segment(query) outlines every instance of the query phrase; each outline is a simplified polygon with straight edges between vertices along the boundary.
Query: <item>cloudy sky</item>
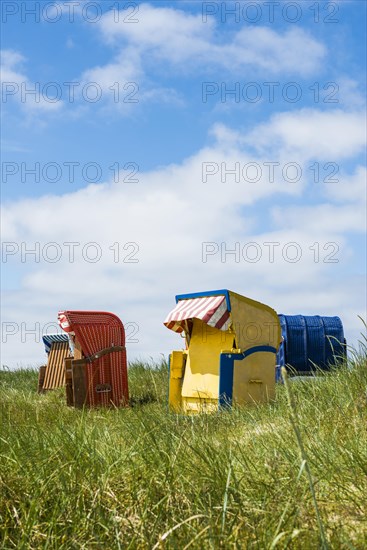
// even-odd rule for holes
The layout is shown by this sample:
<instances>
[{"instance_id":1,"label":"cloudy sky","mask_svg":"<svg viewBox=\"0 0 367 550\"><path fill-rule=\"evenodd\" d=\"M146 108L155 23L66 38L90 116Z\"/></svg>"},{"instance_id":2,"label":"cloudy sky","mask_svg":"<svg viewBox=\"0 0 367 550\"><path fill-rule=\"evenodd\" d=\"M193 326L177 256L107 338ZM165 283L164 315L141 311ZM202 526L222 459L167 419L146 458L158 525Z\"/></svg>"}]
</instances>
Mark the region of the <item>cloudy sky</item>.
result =
<instances>
[{"instance_id":1,"label":"cloudy sky","mask_svg":"<svg viewBox=\"0 0 367 550\"><path fill-rule=\"evenodd\" d=\"M151 2L97 1L28 2L3 0L2 9L2 363L10 366L39 364L45 359L40 340L41 331L54 332L59 309L89 309L112 311L121 317L127 329L128 358L156 356L182 346L181 339L162 325L167 313L174 307L176 294L226 288L271 305L278 313L340 315L349 343L356 343L362 325L357 315L366 317L366 200L365 37L366 3L358 0L250 2L155 1Z\"/></svg>"}]
</instances>

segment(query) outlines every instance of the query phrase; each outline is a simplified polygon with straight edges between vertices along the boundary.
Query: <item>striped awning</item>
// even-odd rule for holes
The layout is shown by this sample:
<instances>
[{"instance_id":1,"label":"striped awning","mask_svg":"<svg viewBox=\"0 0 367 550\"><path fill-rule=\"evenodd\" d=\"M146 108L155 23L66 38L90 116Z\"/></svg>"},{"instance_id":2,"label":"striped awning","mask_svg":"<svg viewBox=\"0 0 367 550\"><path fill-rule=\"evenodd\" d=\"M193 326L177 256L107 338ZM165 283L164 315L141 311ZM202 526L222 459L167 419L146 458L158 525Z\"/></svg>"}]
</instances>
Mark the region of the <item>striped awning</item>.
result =
<instances>
[{"instance_id":1,"label":"striped awning","mask_svg":"<svg viewBox=\"0 0 367 550\"><path fill-rule=\"evenodd\" d=\"M70 325L65 312L63 311L59 311L58 314L58 323L61 328L66 332L72 332L72 329Z\"/></svg>"},{"instance_id":2,"label":"striped awning","mask_svg":"<svg viewBox=\"0 0 367 550\"><path fill-rule=\"evenodd\" d=\"M227 307L227 302L225 296L219 295L215 296L179 300L175 308L169 314L164 322L165 327L179 333L185 331L185 321L196 318L201 320L210 326L224 331L228 329L230 324L230 314Z\"/></svg>"},{"instance_id":3,"label":"striped awning","mask_svg":"<svg viewBox=\"0 0 367 550\"><path fill-rule=\"evenodd\" d=\"M69 339L67 334L46 334L48 335L43 335L42 338L45 348L46 353L49 353L51 348L51 344L58 342L68 342Z\"/></svg>"}]
</instances>

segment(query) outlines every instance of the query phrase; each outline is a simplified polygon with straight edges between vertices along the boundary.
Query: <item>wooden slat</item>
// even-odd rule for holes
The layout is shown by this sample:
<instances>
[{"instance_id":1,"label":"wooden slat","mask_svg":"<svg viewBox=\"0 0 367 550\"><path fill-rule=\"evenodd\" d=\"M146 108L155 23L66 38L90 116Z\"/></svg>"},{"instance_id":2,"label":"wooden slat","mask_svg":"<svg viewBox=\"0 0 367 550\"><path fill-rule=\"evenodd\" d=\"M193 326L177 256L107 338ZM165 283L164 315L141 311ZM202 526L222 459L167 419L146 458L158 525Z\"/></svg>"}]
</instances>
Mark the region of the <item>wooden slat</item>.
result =
<instances>
[{"instance_id":1,"label":"wooden slat","mask_svg":"<svg viewBox=\"0 0 367 550\"><path fill-rule=\"evenodd\" d=\"M41 366L39 369L38 388L38 393L42 393L44 390L43 388L46 370L46 366Z\"/></svg>"},{"instance_id":2,"label":"wooden slat","mask_svg":"<svg viewBox=\"0 0 367 550\"><path fill-rule=\"evenodd\" d=\"M43 386L43 390L48 390L53 389L58 387L62 387L65 385L64 360L70 355L69 346L68 342L56 342L52 344L51 349L49 353L48 359Z\"/></svg>"},{"instance_id":3,"label":"wooden slat","mask_svg":"<svg viewBox=\"0 0 367 550\"><path fill-rule=\"evenodd\" d=\"M75 358L77 360L82 359L83 355L82 351L81 346L78 341L79 340L75 339L74 346L74 360Z\"/></svg>"},{"instance_id":4,"label":"wooden slat","mask_svg":"<svg viewBox=\"0 0 367 550\"><path fill-rule=\"evenodd\" d=\"M49 370L50 376L50 384L51 388L55 388L55 375L56 371L59 366L58 361L58 351L59 347L57 342L52 347L50 352L50 356L51 362Z\"/></svg>"},{"instance_id":5,"label":"wooden slat","mask_svg":"<svg viewBox=\"0 0 367 550\"><path fill-rule=\"evenodd\" d=\"M73 390L72 375L72 358L66 358L64 361L65 384L66 390L66 402L68 406L73 406L74 404Z\"/></svg>"},{"instance_id":6,"label":"wooden slat","mask_svg":"<svg viewBox=\"0 0 367 550\"><path fill-rule=\"evenodd\" d=\"M85 362L81 360L79 361L72 361L72 378L73 400L74 406L78 408L82 408L86 405L87 397L87 386L85 368L86 370Z\"/></svg>"},{"instance_id":7,"label":"wooden slat","mask_svg":"<svg viewBox=\"0 0 367 550\"><path fill-rule=\"evenodd\" d=\"M64 359L62 349L59 345L58 356L58 364L60 364L62 368L55 369L56 380L55 381L56 387L60 387L64 386L65 382L64 373Z\"/></svg>"}]
</instances>

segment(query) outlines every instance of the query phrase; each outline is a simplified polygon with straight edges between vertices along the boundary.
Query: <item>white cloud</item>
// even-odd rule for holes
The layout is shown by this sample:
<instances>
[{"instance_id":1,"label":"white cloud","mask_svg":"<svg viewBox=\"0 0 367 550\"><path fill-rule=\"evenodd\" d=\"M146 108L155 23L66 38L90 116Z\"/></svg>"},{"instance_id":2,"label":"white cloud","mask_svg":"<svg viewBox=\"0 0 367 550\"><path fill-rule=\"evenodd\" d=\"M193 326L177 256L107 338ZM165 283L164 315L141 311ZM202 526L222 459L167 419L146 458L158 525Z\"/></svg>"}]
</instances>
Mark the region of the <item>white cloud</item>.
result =
<instances>
[{"instance_id":1,"label":"white cloud","mask_svg":"<svg viewBox=\"0 0 367 550\"><path fill-rule=\"evenodd\" d=\"M274 225L278 229L273 232L274 240L277 234L283 235L292 228L292 237L295 236L294 228L303 229L312 248L308 247L312 252L314 258L318 255L321 262L326 261L331 264L343 263L347 265L355 260L356 254L363 260L366 256L366 249L355 251L348 241L348 235L354 234L365 235L367 230L367 218L366 214L367 198L367 172L365 167L357 166L353 174L340 173L337 183L321 183L320 203L314 204L284 206L276 205L270 209L270 215ZM297 239L302 240L302 233ZM306 243L303 248L303 251L307 249ZM327 201L321 199L323 194Z\"/></svg>"},{"instance_id":2,"label":"white cloud","mask_svg":"<svg viewBox=\"0 0 367 550\"><path fill-rule=\"evenodd\" d=\"M268 78L276 75L305 77L317 74L327 54L326 47L301 28L292 28L284 32L277 32L265 27L250 26L229 34L226 41L222 41L215 19L210 16L205 24L201 15L194 15L177 8L155 7L149 4L140 4L136 23L126 22L126 10L122 10L118 13L114 10L107 11L96 25L100 32L104 42L113 48L114 53L112 58L106 65L93 67L84 71L79 79L82 83L95 82L103 89L103 98L109 98L115 110L125 113L130 111L131 106L125 101L121 101L124 85L133 82L139 89L138 99L140 103L157 99L182 104L179 93L156 83L158 76L176 78L185 75L195 75L200 71L203 76L208 75L218 77L218 73L236 76L251 73L251 79L263 74ZM120 88L120 101L115 102L116 96L110 91L116 82ZM303 58L303 62L299 64L299 58ZM307 58L303 55L307 49Z\"/></svg>"},{"instance_id":3,"label":"white cloud","mask_svg":"<svg viewBox=\"0 0 367 550\"><path fill-rule=\"evenodd\" d=\"M356 203L362 206L362 207L366 205L367 187L367 174L366 167L362 166L357 166L354 174L350 176L342 172L338 177L338 183L332 183L326 182L324 185L325 196L330 200L343 203Z\"/></svg>"},{"instance_id":4,"label":"white cloud","mask_svg":"<svg viewBox=\"0 0 367 550\"><path fill-rule=\"evenodd\" d=\"M365 108L365 103L364 84L362 80L359 82L345 75L341 75L338 79L337 86L337 94L336 96L340 105L347 109L351 109L356 110ZM329 87L328 90L329 94L332 90L336 83L332 83L333 87ZM363 79L363 75L361 75Z\"/></svg>"},{"instance_id":5,"label":"white cloud","mask_svg":"<svg viewBox=\"0 0 367 550\"><path fill-rule=\"evenodd\" d=\"M226 42L220 41L215 19L210 17L204 24L201 15L193 15L179 9L160 7L154 7L149 4L140 4L139 9L139 21L134 24L127 24L122 17L116 18L116 14L112 11L107 12L102 18L98 25L106 42L116 46L126 45L133 46L145 61L153 60L168 63L181 73L191 72L200 67L206 71L219 68L235 74L250 67L257 72L264 72L274 74L308 76L318 71L326 55L326 47L301 28L295 28L279 33L266 27L249 26L231 34ZM307 57L303 55L307 50ZM302 64L298 61L302 58Z\"/></svg>"},{"instance_id":6,"label":"white cloud","mask_svg":"<svg viewBox=\"0 0 367 550\"><path fill-rule=\"evenodd\" d=\"M313 38L305 30L298 28L293 28L283 33L278 33L266 27L251 27L240 30L235 36L232 43L225 47L223 52L226 62L223 58L223 64L228 70L232 67L234 71L249 66L254 66L274 74L307 76L317 73L326 54L326 49L324 45ZM308 56L303 56L306 49ZM300 59L304 59L302 63L298 63Z\"/></svg>"},{"instance_id":7,"label":"white cloud","mask_svg":"<svg viewBox=\"0 0 367 550\"><path fill-rule=\"evenodd\" d=\"M3 319L32 326L36 320L42 324L54 320L59 308L113 310L125 321L139 325L139 342L128 344L130 357L139 353L148 355L167 351L182 344L162 326L164 317L173 304L176 293L227 287L264 302L287 314L292 312L348 315L350 334L359 330L358 313L363 315L360 283L354 283L356 274L347 275L353 247L347 233L351 231L363 232L362 216L361 183L364 173L359 166L350 176L345 174L336 194L326 185L321 186L314 207L300 205L299 199L307 188L307 176L295 185L279 181L270 184L264 172L259 183L235 182L232 176L222 183L220 170L205 183L201 182L203 162L225 163L230 168L238 163L293 160L289 155L296 140L297 161L304 165L310 154L308 143L302 138L299 142L279 115L251 132L262 136L262 151L254 156L247 137L222 126L216 128L216 142L180 163L139 174L140 183L92 185L73 193L23 200L5 205L3 212L3 240L31 246L40 242L40 264L27 255L25 264L20 261L20 253L9 259L7 268L23 275L19 289L4 294ZM20 333L10 338L3 351L4 361L14 364L17 359L34 361L41 353L40 347L29 340L21 346ZM325 141L332 140L337 124L322 113L312 112L313 122ZM348 121L350 132L343 140L351 160L359 150L357 122L361 118L356 115ZM292 115L292 125L302 137L308 132L308 117L301 111ZM100 262L92 263L82 254L83 246L93 241L97 243L101 252ZM57 242L62 254L60 261L52 263L41 257L50 242ZM325 243L338 242L337 263L325 263ZM217 253L202 261L202 242L216 242ZM251 262L253 250L244 256L247 242L256 242L262 254L258 262ZM282 127L286 127L274 157L273 137ZM294 251L288 245L296 241L302 253L298 262L292 262ZM67 242L76 242L75 261L69 262ZM328 143L328 152L337 160L341 145L333 140L335 151ZM240 247L240 260L225 252L236 247L237 241ZM268 242L276 243L274 262L270 262ZM123 249L124 243L137 243L139 250ZM132 251L140 262L131 264L126 261ZM120 243L119 261L115 262L114 245ZM316 240L320 246L318 262L313 245ZM351 191L348 202L342 203L348 187ZM260 199L267 199L270 206L261 207ZM340 123L344 120L337 111L334 118ZM291 115L284 113L283 118L287 121ZM325 153L321 146L320 160Z\"/></svg>"},{"instance_id":8,"label":"white cloud","mask_svg":"<svg viewBox=\"0 0 367 550\"><path fill-rule=\"evenodd\" d=\"M138 23L124 21L130 10L122 9L116 18L116 10L108 10L92 28L99 29L103 41L113 48L112 58L104 65L98 65L87 69L75 80L80 84L74 91L76 98L72 109L80 114L90 105L95 108L94 93L100 93L101 105L113 107L114 112L130 113L136 102L162 101L183 104L179 91L157 82L158 75L171 78L197 74L199 70L203 76L217 77L224 74L236 76L251 73L252 78L262 75L271 78L277 75L306 77L317 74L327 54L326 46L301 28L292 28L284 32L277 32L266 27L248 26L228 34L224 42L214 17L204 23L201 15L194 15L177 8L155 7L149 4L139 4ZM22 70L26 60L19 53L6 50L3 55L3 81L9 82L8 99L16 99L28 114L60 111L66 103L60 99L53 101L54 90L49 91L50 97L42 92L42 83L34 83ZM90 102L85 86L95 82L100 90L91 90L92 98ZM41 87L36 97L30 94L23 97L26 89L32 89L36 86ZM75 42L69 36L65 47L72 48ZM54 10L64 13L62 5L56 4ZM74 12L80 17L82 8L81 4ZM67 95L67 90L61 87L61 91ZM302 55L307 50L307 56Z\"/></svg>"},{"instance_id":9,"label":"white cloud","mask_svg":"<svg viewBox=\"0 0 367 550\"><path fill-rule=\"evenodd\" d=\"M124 20L124 11L120 11L120 16L116 18L115 12L111 10L104 15L99 23L99 27L105 41L112 44L119 44L123 41L129 42L142 51L149 49L160 52L162 56L169 56L174 60L181 61L185 57L195 55L205 48L211 40L215 26L215 22L213 18L204 24L200 15L193 15L178 9L157 7L147 4L140 4L136 23L129 23Z\"/></svg>"},{"instance_id":10,"label":"white cloud","mask_svg":"<svg viewBox=\"0 0 367 550\"><path fill-rule=\"evenodd\" d=\"M274 151L280 147L289 155L293 156L298 155L308 159L316 158L332 162L340 161L364 151L366 146L365 117L365 111L358 111L346 112L340 109L322 112L316 109L306 109L294 112L275 114L268 123L262 125L246 137L245 142L254 144L257 150L268 150L272 143Z\"/></svg>"},{"instance_id":11,"label":"white cloud","mask_svg":"<svg viewBox=\"0 0 367 550\"><path fill-rule=\"evenodd\" d=\"M1 58L2 70L6 69L7 67L10 71L10 68L16 66L25 61L24 57L18 52L17 52L13 50L1 50L0 54Z\"/></svg>"},{"instance_id":12,"label":"white cloud","mask_svg":"<svg viewBox=\"0 0 367 550\"><path fill-rule=\"evenodd\" d=\"M20 104L23 110L29 115L38 113L53 112L59 111L63 105L62 101L55 102L48 100L53 97L48 98L42 93L42 89L40 83L32 82L29 78L22 70L27 60L19 52L12 50L1 50L1 78L3 101L5 104L10 101L14 100Z\"/></svg>"},{"instance_id":13,"label":"white cloud","mask_svg":"<svg viewBox=\"0 0 367 550\"><path fill-rule=\"evenodd\" d=\"M273 209L272 214L275 223L281 227L300 226L307 227L307 233L310 238L316 238L318 234L329 235L342 235L348 232L352 232L363 233L366 229L366 203L363 194L359 200L353 203L342 206L337 206L329 203L297 207L285 208L277 207Z\"/></svg>"}]
</instances>

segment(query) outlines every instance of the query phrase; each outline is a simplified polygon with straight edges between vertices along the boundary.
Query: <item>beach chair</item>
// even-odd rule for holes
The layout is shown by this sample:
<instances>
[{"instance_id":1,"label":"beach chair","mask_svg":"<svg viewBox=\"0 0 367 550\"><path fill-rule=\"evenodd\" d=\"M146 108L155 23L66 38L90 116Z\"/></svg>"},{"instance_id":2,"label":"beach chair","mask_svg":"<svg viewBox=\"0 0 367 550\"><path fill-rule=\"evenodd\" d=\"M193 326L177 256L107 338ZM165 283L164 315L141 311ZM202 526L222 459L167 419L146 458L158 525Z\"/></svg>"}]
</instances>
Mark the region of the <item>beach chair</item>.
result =
<instances>
[{"instance_id":1,"label":"beach chair","mask_svg":"<svg viewBox=\"0 0 367 550\"><path fill-rule=\"evenodd\" d=\"M247 404L272 400L275 395L275 379L276 353L281 340L280 323L276 312L269 306L224 289L220 290L176 296L176 306L169 314L164 323L166 327L184 336L186 350L171 352L170 360L169 405L175 411L190 414L215 411L219 408L237 404Z\"/></svg>"},{"instance_id":2,"label":"beach chair","mask_svg":"<svg viewBox=\"0 0 367 550\"><path fill-rule=\"evenodd\" d=\"M286 367L290 376L311 376L320 371L328 371L339 364L346 356L346 343L342 321L339 317L293 315L279 314L282 334L282 341L277 354L277 370L276 381L282 381L281 372L281 367Z\"/></svg>"},{"instance_id":3,"label":"beach chair","mask_svg":"<svg viewBox=\"0 0 367 550\"><path fill-rule=\"evenodd\" d=\"M128 390L127 367L124 326L119 318L113 313L93 311L63 311L58 314L59 323L62 329L69 334L73 347L73 357L65 360L66 396L68 405L79 407L115 406L116 407L128 405Z\"/></svg>"},{"instance_id":4,"label":"beach chair","mask_svg":"<svg viewBox=\"0 0 367 550\"><path fill-rule=\"evenodd\" d=\"M67 334L52 334L48 335L43 335L42 339L47 356L47 364L40 367L39 371L38 388L38 392L42 393L46 391L65 386L65 379L64 360L70 356L69 338L68 338Z\"/></svg>"}]
</instances>

